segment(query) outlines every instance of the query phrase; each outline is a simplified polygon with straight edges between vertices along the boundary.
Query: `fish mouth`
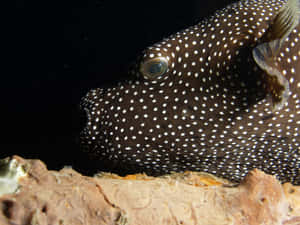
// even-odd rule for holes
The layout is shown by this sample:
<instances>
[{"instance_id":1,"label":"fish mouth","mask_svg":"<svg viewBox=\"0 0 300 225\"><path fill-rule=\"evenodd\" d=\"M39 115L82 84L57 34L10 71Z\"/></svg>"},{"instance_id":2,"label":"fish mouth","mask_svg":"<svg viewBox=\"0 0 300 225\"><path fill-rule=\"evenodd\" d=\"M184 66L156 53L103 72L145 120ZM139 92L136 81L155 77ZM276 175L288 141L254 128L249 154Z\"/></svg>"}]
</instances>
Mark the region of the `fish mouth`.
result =
<instances>
[{"instance_id":1,"label":"fish mouth","mask_svg":"<svg viewBox=\"0 0 300 225\"><path fill-rule=\"evenodd\" d=\"M94 102L89 94L95 90L91 90L93 91L88 92L87 96L83 98L80 104L81 118L82 123L81 130L79 137L79 143L81 151L85 153L89 161L89 167L94 171L99 171L116 173L122 175L126 175L130 171L121 168L120 161L112 156L111 154L104 154L108 153L108 149L103 146L104 141L105 143L105 138L103 134L105 130L104 126L100 125L95 125L95 122L100 124L100 120L103 120L104 113L98 113L99 118L94 116L98 114L94 110L96 102Z\"/></svg>"}]
</instances>

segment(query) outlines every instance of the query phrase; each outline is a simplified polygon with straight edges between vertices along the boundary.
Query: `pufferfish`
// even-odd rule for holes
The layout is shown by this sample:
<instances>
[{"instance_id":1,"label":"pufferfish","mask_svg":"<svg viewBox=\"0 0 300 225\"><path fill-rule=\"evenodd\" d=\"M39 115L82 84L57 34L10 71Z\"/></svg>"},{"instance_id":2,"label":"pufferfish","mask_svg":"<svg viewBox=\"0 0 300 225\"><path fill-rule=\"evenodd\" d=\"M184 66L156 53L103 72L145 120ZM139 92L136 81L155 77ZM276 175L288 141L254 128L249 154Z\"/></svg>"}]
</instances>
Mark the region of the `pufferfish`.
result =
<instances>
[{"instance_id":1,"label":"pufferfish","mask_svg":"<svg viewBox=\"0 0 300 225\"><path fill-rule=\"evenodd\" d=\"M300 183L300 65L299 61L300 53L300 0L243 0L232 4L199 23L168 37L148 48L138 57L136 66L131 72L135 78L120 82L111 88L97 88L88 92L81 104L87 115L87 124L81 135L81 147L101 162L118 162L121 168L131 168L132 172L144 172L151 175L158 175L189 170L207 172L238 183L251 169L258 168L269 174L274 175L283 182Z\"/></svg>"}]
</instances>

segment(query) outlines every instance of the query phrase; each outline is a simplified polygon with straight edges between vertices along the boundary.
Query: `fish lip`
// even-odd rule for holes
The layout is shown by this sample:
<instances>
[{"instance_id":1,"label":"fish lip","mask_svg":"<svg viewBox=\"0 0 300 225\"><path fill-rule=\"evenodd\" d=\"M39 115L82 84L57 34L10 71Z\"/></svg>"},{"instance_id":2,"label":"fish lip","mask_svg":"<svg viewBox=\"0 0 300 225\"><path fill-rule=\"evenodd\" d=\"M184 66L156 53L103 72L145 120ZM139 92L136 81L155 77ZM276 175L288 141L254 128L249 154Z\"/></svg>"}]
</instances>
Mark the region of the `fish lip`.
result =
<instances>
[{"instance_id":1,"label":"fish lip","mask_svg":"<svg viewBox=\"0 0 300 225\"><path fill-rule=\"evenodd\" d=\"M98 96L99 94L103 95L104 89L100 88L96 88L98 89L93 89L91 90L82 98L79 106L81 115L81 124L80 139L82 144L85 145L87 144L83 142L87 142L89 146L89 144L96 139L94 136L101 132L101 127L97 125L99 124L96 120L97 126L97 130L94 131L92 126L94 122L93 119L94 112L93 114L93 109L95 106L97 99L96 97L94 100L93 96ZM97 113L97 116L99 119L100 122L101 120L99 117L103 114ZM91 135L93 135L92 139Z\"/></svg>"},{"instance_id":2,"label":"fish lip","mask_svg":"<svg viewBox=\"0 0 300 225\"><path fill-rule=\"evenodd\" d=\"M86 117L86 120L85 127L87 127L89 122L91 122L91 118L92 118L90 111L88 108L84 108L83 110Z\"/></svg>"},{"instance_id":3,"label":"fish lip","mask_svg":"<svg viewBox=\"0 0 300 225\"><path fill-rule=\"evenodd\" d=\"M89 136L90 129L90 125L89 125L91 122L91 115L90 111L86 108L85 108L81 111L82 119L83 117L82 121L81 126L82 124L80 131L81 129L80 134L80 142L82 143L86 141Z\"/></svg>"},{"instance_id":4,"label":"fish lip","mask_svg":"<svg viewBox=\"0 0 300 225\"><path fill-rule=\"evenodd\" d=\"M91 110L89 108L88 103L89 103L87 99L83 99L80 105L80 122L81 126L80 127L81 129L80 134L80 138L83 138L85 136L89 136L86 134L88 134L90 129L89 124L91 124L92 120Z\"/></svg>"}]
</instances>

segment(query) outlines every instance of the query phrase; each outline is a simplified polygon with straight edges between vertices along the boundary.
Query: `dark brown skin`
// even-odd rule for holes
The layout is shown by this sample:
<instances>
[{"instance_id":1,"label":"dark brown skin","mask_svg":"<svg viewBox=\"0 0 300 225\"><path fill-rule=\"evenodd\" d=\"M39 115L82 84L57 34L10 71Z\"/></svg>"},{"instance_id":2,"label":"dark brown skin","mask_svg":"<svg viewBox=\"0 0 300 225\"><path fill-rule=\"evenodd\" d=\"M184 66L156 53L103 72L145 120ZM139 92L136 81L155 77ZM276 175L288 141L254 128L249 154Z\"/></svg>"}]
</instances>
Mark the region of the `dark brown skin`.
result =
<instances>
[{"instance_id":1,"label":"dark brown skin","mask_svg":"<svg viewBox=\"0 0 300 225\"><path fill-rule=\"evenodd\" d=\"M118 161L122 166L132 168L132 172L145 172L152 175L158 175L176 171L192 170L209 172L233 181L240 181L251 169L258 168L270 174L276 175L282 182L290 182L300 184L299 170L300 166L300 138L299 134L300 120L300 64L298 60L300 56L299 25L290 33L287 40L283 40L278 53L266 59L268 67L279 72L279 77L270 76L253 58L252 50L265 39L269 28L276 18L284 2L280 1L243 1L233 4L218 12L208 19L196 25L178 33L146 49L137 64L139 69L134 72L138 80L127 81L112 88L91 90L83 100L82 105L88 116L88 123L81 136L83 148L100 161ZM287 81L287 87L278 82L281 78ZM286 99L282 97L285 89L289 95Z\"/></svg>"}]
</instances>

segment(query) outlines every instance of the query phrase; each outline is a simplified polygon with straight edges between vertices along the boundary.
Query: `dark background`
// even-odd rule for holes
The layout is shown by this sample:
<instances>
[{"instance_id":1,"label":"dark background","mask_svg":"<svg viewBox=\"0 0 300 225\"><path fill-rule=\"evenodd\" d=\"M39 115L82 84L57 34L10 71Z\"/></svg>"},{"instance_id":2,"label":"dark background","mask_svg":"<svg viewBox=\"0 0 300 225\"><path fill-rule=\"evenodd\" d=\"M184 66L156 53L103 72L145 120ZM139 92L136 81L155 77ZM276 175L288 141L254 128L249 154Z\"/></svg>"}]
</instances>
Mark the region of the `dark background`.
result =
<instances>
[{"instance_id":1,"label":"dark background","mask_svg":"<svg viewBox=\"0 0 300 225\"><path fill-rule=\"evenodd\" d=\"M81 171L89 167L89 160L80 152L78 140L79 133L84 123L84 116L80 113L79 106L80 99L85 95L88 90L119 79L125 76L127 67L144 48L171 34L198 22L203 18L228 4L231 0L188 0L184 1L164 0L142 0L138 1L120 0L70 0L52 1L48 0L38 1L16 0L13 10L5 22L5 30L1 33L8 39L4 41L5 55L4 67L8 67L1 74L1 108L2 114L0 148L0 158L16 154L26 158L39 158L46 162L49 169L59 169L66 165L71 165Z\"/></svg>"}]
</instances>

